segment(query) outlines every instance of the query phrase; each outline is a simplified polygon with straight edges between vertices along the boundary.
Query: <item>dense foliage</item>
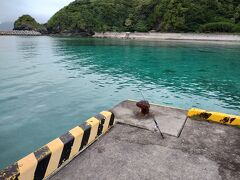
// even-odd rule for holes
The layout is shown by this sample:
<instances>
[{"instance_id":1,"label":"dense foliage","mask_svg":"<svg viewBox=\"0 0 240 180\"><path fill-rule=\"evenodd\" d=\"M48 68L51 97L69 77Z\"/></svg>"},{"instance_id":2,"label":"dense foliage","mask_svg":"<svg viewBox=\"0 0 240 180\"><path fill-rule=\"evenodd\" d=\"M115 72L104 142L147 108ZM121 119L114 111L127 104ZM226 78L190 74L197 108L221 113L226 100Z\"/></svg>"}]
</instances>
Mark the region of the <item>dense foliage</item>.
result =
<instances>
[{"instance_id":1,"label":"dense foliage","mask_svg":"<svg viewBox=\"0 0 240 180\"><path fill-rule=\"evenodd\" d=\"M166 32L240 32L240 0L77 0L62 9L51 18L48 23L48 28L52 33L67 32L75 33L80 32L90 32L94 31L98 32L113 31L136 31L145 32L151 30Z\"/></svg>"},{"instance_id":2,"label":"dense foliage","mask_svg":"<svg viewBox=\"0 0 240 180\"><path fill-rule=\"evenodd\" d=\"M146 32L152 30L164 32L240 32L240 0L76 0L56 13L48 22L47 25L49 32L54 33L79 33L84 32L91 35L94 32L117 31L135 31Z\"/></svg>"},{"instance_id":3,"label":"dense foliage","mask_svg":"<svg viewBox=\"0 0 240 180\"><path fill-rule=\"evenodd\" d=\"M43 26L45 25L42 25L36 22L36 20L29 15L24 15L20 17L14 22L14 30L31 30L38 31L42 33L46 33L47 31L46 27Z\"/></svg>"}]
</instances>

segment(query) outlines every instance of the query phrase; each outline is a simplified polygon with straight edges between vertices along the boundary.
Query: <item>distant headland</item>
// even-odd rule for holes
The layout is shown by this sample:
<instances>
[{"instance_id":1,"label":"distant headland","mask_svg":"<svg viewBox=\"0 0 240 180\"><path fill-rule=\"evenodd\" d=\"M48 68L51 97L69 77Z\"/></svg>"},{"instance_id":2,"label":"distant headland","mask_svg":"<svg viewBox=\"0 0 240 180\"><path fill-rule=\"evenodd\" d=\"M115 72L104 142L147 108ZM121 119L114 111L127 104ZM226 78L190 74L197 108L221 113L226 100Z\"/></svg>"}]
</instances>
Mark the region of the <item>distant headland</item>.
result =
<instances>
[{"instance_id":1,"label":"distant headland","mask_svg":"<svg viewBox=\"0 0 240 180\"><path fill-rule=\"evenodd\" d=\"M75 1L64 7L53 15L45 24L39 24L34 18L29 15L23 15L16 20L14 24L14 30L34 30L44 34L74 34L86 36L92 36L96 32L148 32L152 30L157 32L172 33L240 33L240 7L239 0L222 0L220 1L204 0L199 1L187 0L123 0L75 0Z\"/></svg>"},{"instance_id":2,"label":"distant headland","mask_svg":"<svg viewBox=\"0 0 240 180\"><path fill-rule=\"evenodd\" d=\"M64 7L53 15L45 24L39 24L34 18L29 15L24 15L18 18L14 24L14 30L29 31L33 31L41 33L43 35L68 35L103 37L107 37L107 33L110 37L114 37L117 33L126 32L130 32L133 39L137 39L137 32L143 33L154 32L161 36L165 33L181 33L181 35L173 35L177 39L182 38L184 33L192 33L194 38L201 39L201 37L205 39L224 40L225 37L230 37L224 35L224 38L215 35L213 39L211 34L202 36L202 33L211 33L216 34L220 33L227 34L240 34L240 9L239 0L234 0L230 1L226 0L217 1L207 0L196 1L188 0L120 0L75 0L75 1ZM148 37L149 33L143 36ZM140 38L144 39L142 34ZM104 34L103 32L109 32ZM238 35L233 36L238 37Z\"/></svg>"}]
</instances>

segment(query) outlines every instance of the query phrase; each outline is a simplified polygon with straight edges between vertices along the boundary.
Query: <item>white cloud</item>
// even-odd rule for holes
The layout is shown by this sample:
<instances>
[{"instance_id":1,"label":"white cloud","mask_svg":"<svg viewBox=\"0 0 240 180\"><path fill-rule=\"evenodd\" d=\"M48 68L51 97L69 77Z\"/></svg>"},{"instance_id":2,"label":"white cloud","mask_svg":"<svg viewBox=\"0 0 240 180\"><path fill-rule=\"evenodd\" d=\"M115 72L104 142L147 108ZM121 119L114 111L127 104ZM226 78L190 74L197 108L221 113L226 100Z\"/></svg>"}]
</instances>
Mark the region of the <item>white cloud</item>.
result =
<instances>
[{"instance_id":1,"label":"white cloud","mask_svg":"<svg viewBox=\"0 0 240 180\"><path fill-rule=\"evenodd\" d=\"M37 1L31 0L1 0L0 5L0 22L13 21L17 19L20 16L24 14L28 14L35 18L39 22L43 23L47 22L48 19L59 10L74 0L41 0Z\"/></svg>"}]
</instances>

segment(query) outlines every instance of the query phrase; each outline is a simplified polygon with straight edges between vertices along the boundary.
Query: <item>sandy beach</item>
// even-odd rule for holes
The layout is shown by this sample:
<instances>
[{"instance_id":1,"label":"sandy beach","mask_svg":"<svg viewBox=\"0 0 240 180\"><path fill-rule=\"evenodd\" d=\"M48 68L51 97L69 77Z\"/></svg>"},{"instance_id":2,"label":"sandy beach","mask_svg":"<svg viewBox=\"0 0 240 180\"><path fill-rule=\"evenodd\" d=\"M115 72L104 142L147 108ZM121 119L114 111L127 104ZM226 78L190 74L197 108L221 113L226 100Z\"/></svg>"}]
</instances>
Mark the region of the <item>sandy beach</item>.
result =
<instances>
[{"instance_id":1,"label":"sandy beach","mask_svg":"<svg viewBox=\"0 0 240 180\"><path fill-rule=\"evenodd\" d=\"M101 38L111 38L130 39L144 40L155 41L174 40L187 41L214 41L235 42L239 42L240 44L240 35L228 34L214 34L194 33L159 33L155 32L143 33L133 32L135 33L123 32L119 32L121 33L115 32L106 32L104 33L97 33L92 37Z\"/></svg>"}]
</instances>

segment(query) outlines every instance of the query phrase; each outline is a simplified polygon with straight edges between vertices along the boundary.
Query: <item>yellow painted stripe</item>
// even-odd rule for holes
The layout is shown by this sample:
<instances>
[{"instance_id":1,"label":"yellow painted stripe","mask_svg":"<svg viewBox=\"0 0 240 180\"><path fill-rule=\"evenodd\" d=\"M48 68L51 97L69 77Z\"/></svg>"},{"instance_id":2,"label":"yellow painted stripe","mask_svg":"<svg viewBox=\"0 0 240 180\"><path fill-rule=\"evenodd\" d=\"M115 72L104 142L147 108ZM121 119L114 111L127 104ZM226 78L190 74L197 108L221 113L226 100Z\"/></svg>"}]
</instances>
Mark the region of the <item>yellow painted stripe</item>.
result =
<instances>
[{"instance_id":1,"label":"yellow painted stripe","mask_svg":"<svg viewBox=\"0 0 240 180\"><path fill-rule=\"evenodd\" d=\"M230 124L240 126L240 116L235 117L237 118Z\"/></svg>"},{"instance_id":2,"label":"yellow painted stripe","mask_svg":"<svg viewBox=\"0 0 240 180\"><path fill-rule=\"evenodd\" d=\"M69 131L74 137L74 141L70 155L69 159L70 157L70 159L76 155L79 151L83 136L84 132L79 126L78 126L74 128Z\"/></svg>"},{"instance_id":3,"label":"yellow painted stripe","mask_svg":"<svg viewBox=\"0 0 240 180\"><path fill-rule=\"evenodd\" d=\"M106 132L108 129L109 124L111 116L112 113L108 111L103 111L99 114L102 114L105 118L105 122L103 128L103 134L106 133Z\"/></svg>"},{"instance_id":4,"label":"yellow painted stripe","mask_svg":"<svg viewBox=\"0 0 240 180\"><path fill-rule=\"evenodd\" d=\"M208 119L216 122L219 122L226 117L229 117L229 115L221 113L215 112L208 112L212 114Z\"/></svg>"},{"instance_id":5,"label":"yellow painted stripe","mask_svg":"<svg viewBox=\"0 0 240 180\"><path fill-rule=\"evenodd\" d=\"M212 114L208 119L208 120L212 120L213 121L222 123L226 124L235 125L240 125L240 116L229 115L227 114L216 112L208 112ZM226 122L224 120L224 118L230 119ZM235 118L234 119L231 123L230 120L231 118Z\"/></svg>"},{"instance_id":6,"label":"yellow painted stripe","mask_svg":"<svg viewBox=\"0 0 240 180\"><path fill-rule=\"evenodd\" d=\"M92 143L96 138L97 136L98 128L100 121L94 117L91 118L86 121L87 124L91 125L91 129L90 136L88 142L88 144Z\"/></svg>"},{"instance_id":7,"label":"yellow painted stripe","mask_svg":"<svg viewBox=\"0 0 240 180\"><path fill-rule=\"evenodd\" d=\"M20 175L18 178L20 180L30 180L34 179L34 175L37 165L38 162L34 154L32 153L28 155L23 158L17 162L18 164Z\"/></svg>"},{"instance_id":8,"label":"yellow painted stripe","mask_svg":"<svg viewBox=\"0 0 240 180\"><path fill-rule=\"evenodd\" d=\"M64 145L60 139L58 138L45 145L50 149L50 150L52 154L51 153L51 157L45 174L45 177L49 176L52 172L58 168L59 161L61 156Z\"/></svg>"},{"instance_id":9,"label":"yellow painted stripe","mask_svg":"<svg viewBox=\"0 0 240 180\"><path fill-rule=\"evenodd\" d=\"M200 115L202 113L207 112L205 110L194 108L192 108L188 110L188 117L191 117Z\"/></svg>"},{"instance_id":10,"label":"yellow painted stripe","mask_svg":"<svg viewBox=\"0 0 240 180\"><path fill-rule=\"evenodd\" d=\"M234 125L240 125L240 116L231 115L218 112L209 112L205 110L194 108L193 108L188 111L188 117L198 117L198 118L212 121L225 124ZM202 114L204 113L211 114L208 118L205 118ZM231 120L232 118L232 122Z\"/></svg>"}]
</instances>

